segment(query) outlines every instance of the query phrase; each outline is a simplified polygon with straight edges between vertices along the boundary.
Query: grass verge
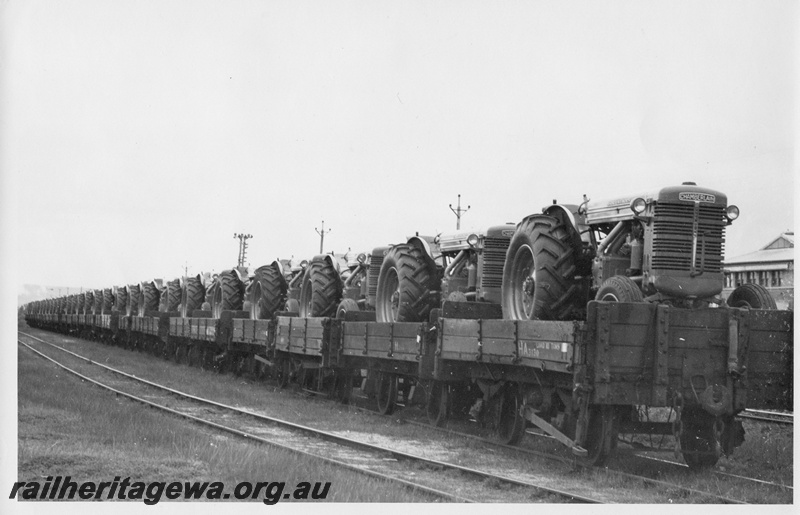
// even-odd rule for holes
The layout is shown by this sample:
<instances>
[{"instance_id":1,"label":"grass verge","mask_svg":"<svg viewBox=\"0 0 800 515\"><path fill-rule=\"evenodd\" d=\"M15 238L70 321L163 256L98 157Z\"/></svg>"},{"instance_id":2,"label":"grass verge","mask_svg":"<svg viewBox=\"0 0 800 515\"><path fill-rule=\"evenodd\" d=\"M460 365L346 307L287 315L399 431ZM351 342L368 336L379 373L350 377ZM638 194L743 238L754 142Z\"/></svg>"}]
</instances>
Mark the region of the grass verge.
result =
<instances>
[{"instance_id":1,"label":"grass verge","mask_svg":"<svg viewBox=\"0 0 800 515\"><path fill-rule=\"evenodd\" d=\"M19 427L18 460L18 481L35 481L43 483L48 476L71 476L73 481L111 481L117 476L147 483L157 481L220 481L226 485L226 492L242 481L285 482L288 490L301 482L332 482L327 500L341 502L416 502L430 499L392 484L333 467L277 449L247 443L211 432L182 420L165 415L93 387L25 350L20 348L18 368L18 421Z\"/></svg>"}]
</instances>

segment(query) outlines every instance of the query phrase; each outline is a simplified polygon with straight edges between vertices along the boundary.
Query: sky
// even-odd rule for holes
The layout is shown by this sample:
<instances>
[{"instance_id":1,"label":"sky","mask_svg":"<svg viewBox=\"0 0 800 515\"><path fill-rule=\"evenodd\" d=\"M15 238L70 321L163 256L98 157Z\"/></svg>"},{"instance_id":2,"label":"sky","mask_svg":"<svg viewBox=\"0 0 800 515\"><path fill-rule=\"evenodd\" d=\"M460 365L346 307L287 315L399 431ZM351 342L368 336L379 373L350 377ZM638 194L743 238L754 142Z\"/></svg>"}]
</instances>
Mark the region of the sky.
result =
<instances>
[{"instance_id":1,"label":"sky","mask_svg":"<svg viewBox=\"0 0 800 515\"><path fill-rule=\"evenodd\" d=\"M448 206L462 196L464 230L517 221L551 203L622 197L691 181L725 193L742 215L726 232L729 258L756 250L795 225L797 2L773 0L570 0L562 1L376 0L344 1L302 0L0 0L0 279L6 359L1 360L5 413L16 407L12 309L23 284L96 289L191 273L223 270L236 265L239 232L252 234L246 261L255 268L278 258L309 258L319 251L319 230L325 221L325 252L362 251L403 240L407 235L454 231L457 219ZM0 463L13 464L17 453L14 417L5 417ZM2 485L14 481L13 467L0 468Z\"/></svg>"},{"instance_id":2,"label":"sky","mask_svg":"<svg viewBox=\"0 0 800 515\"><path fill-rule=\"evenodd\" d=\"M319 252L319 230L325 223L325 252L358 252L404 240L407 235L455 231L456 217L448 206L462 196L465 231L521 219L555 200L566 203L625 196L691 181L722 192L741 209L741 218L727 230L728 257L751 252L794 226L796 3L776 1L496 1L146 1L4 1L0 2L0 182L2 194L2 260L10 283L101 288L236 266L240 233L250 233L247 262L255 268L278 258L309 258Z\"/></svg>"}]
</instances>

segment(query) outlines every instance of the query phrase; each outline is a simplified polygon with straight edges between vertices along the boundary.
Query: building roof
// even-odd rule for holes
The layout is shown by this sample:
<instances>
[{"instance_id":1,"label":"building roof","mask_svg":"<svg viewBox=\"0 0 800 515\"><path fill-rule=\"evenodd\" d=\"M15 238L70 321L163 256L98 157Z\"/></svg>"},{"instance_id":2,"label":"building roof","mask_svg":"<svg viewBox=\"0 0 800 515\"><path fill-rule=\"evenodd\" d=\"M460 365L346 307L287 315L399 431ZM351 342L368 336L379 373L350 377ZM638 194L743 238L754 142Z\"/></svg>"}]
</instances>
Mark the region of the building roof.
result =
<instances>
[{"instance_id":1,"label":"building roof","mask_svg":"<svg viewBox=\"0 0 800 515\"><path fill-rule=\"evenodd\" d=\"M793 246L794 248L794 235L793 231L786 231L757 251L731 258L724 261L724 265L732 265L748 263L767 263L786 262L793 261L794 257Z\"/></svg>"},{"instance_id":2,"label":"building roof","mask_svg":"<svg viewBox=\"0 0 800 515\"><path fill-rule=\"evenodd\" d=\"M793 247L794 245L794 233L791 231L786 231L779 236L768 244L764 246L761 250L768 250Z\"/></svg>"}]
</instances>

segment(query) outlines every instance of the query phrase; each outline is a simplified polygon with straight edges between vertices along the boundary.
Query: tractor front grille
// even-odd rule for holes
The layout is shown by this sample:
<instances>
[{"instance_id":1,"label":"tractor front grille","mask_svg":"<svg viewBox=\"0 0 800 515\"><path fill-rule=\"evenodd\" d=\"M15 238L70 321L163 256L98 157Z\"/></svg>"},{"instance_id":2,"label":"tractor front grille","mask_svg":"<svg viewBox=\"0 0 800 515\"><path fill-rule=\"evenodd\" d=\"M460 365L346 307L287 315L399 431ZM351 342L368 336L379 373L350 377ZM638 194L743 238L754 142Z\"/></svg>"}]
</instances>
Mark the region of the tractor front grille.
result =
<instances>
[{"instance_id":1,"label":"tractor front grille","mask_svg":"<svg viewBox=\"0 0 800 515\"><path fill-rule=\"evenodd\" d=\"M664 202L656 205L654 215L654 233L652 245L652 270L690 271L692 267L693 228L696 219L698 236L694 266L696 272L721 273L724 247L725 206L709 204L670 203Z\"/></svg>"},{"instance_id":2,"label":"tractor front grille","mask_svg":"<svg viewBox=\"0 0 800 515\"><path fill-rule=\"evenodd\" d=\"M484 291L487 288L498 288L502 287L503 271L506 256L506 252L510 242L510 238L484 237L483 260L483 269L481 275L481 287Z\"/></svg>"},{"instance_id":3,"label":"tractor front grille","mask_svg":"<svg viewBox=\"0 0 800 515\"><path fill-rule=\"evenodd\" d=\"M383 253L373 253L371 255L368 270L368 282L367 297L370 301L370 304L374 304L374 300L377 294L377 289L379 274L384 258Z\"/></svg>"}]
</instances>

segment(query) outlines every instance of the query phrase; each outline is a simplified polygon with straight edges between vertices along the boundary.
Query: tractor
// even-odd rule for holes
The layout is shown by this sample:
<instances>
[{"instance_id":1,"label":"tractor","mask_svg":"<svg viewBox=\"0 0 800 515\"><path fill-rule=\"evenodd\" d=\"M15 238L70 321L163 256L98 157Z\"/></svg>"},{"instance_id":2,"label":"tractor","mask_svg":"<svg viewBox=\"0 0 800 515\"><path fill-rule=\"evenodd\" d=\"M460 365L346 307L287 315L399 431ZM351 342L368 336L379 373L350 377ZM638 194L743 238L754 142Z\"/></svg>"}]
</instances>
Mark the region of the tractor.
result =
<instances>
[{"instance_id":1,"label":"tractor","mask_svg":"<svg viewBox=\"0 0 800 515\"><path fill-rule=\"evenodd\" d=\"M359 253L352 256L350 252L343 255L331 254L321 254L290 268L290 272L284 274L283 284L278 281L278 261L267 267L263 267L263 277L275 278L275 285L268 288L269 292L279 292L287 298L284 310L297 313L302 317L333 317L344 318L347 312L368 311L374 310L374 295L377 273L383 254L389 247L377 247L371 254ZM259 296L254 293L253 301ZM285 271L290 266L284 266ZM267 304L265 299L261 304ZM273 294L270 298L277 296Z\"/></svg>"},{"instance_id":2,"label":"tractor","mask_svg":"<svg viewBox=\"0 0 800 515\"><path fill-rule=\"evenodd\" d=\"M503 269L502 296L503 316L507 319L573 320L585 318L587 301L591 300L623 302L651 302L685 308L715 307L726 304L720 295L724 284L723 269L724 231L739 215L739 208L727 204L726 194L699 186L692 182L685 182L679 186L663 188L654 193L593 202L585 197L581 205L563 205L555 203L543 209L542 213L528 216L518 224L509 245ZM732 307L747 306L754 308L775 309L774 301L765 289L757 285L745 285L734 291L726 303Z\"/></svg>"},{"instance_id":3,"label":"tractor","mask_svg":"<svg viewBox=\"0 0 800 515\"><path fill-rule=\"evenodd\" d=\"M501 285L506 250L515 229L513 224L492 226L484 232L471 233L466 232L430 237L418 235L408 238L406 243L393 246L386 251L380 267L375 301L377 322L421 321L426 320L432 309L440 306L443 301L499 304L502 298Z\"/></svg>"}]
</instances>

